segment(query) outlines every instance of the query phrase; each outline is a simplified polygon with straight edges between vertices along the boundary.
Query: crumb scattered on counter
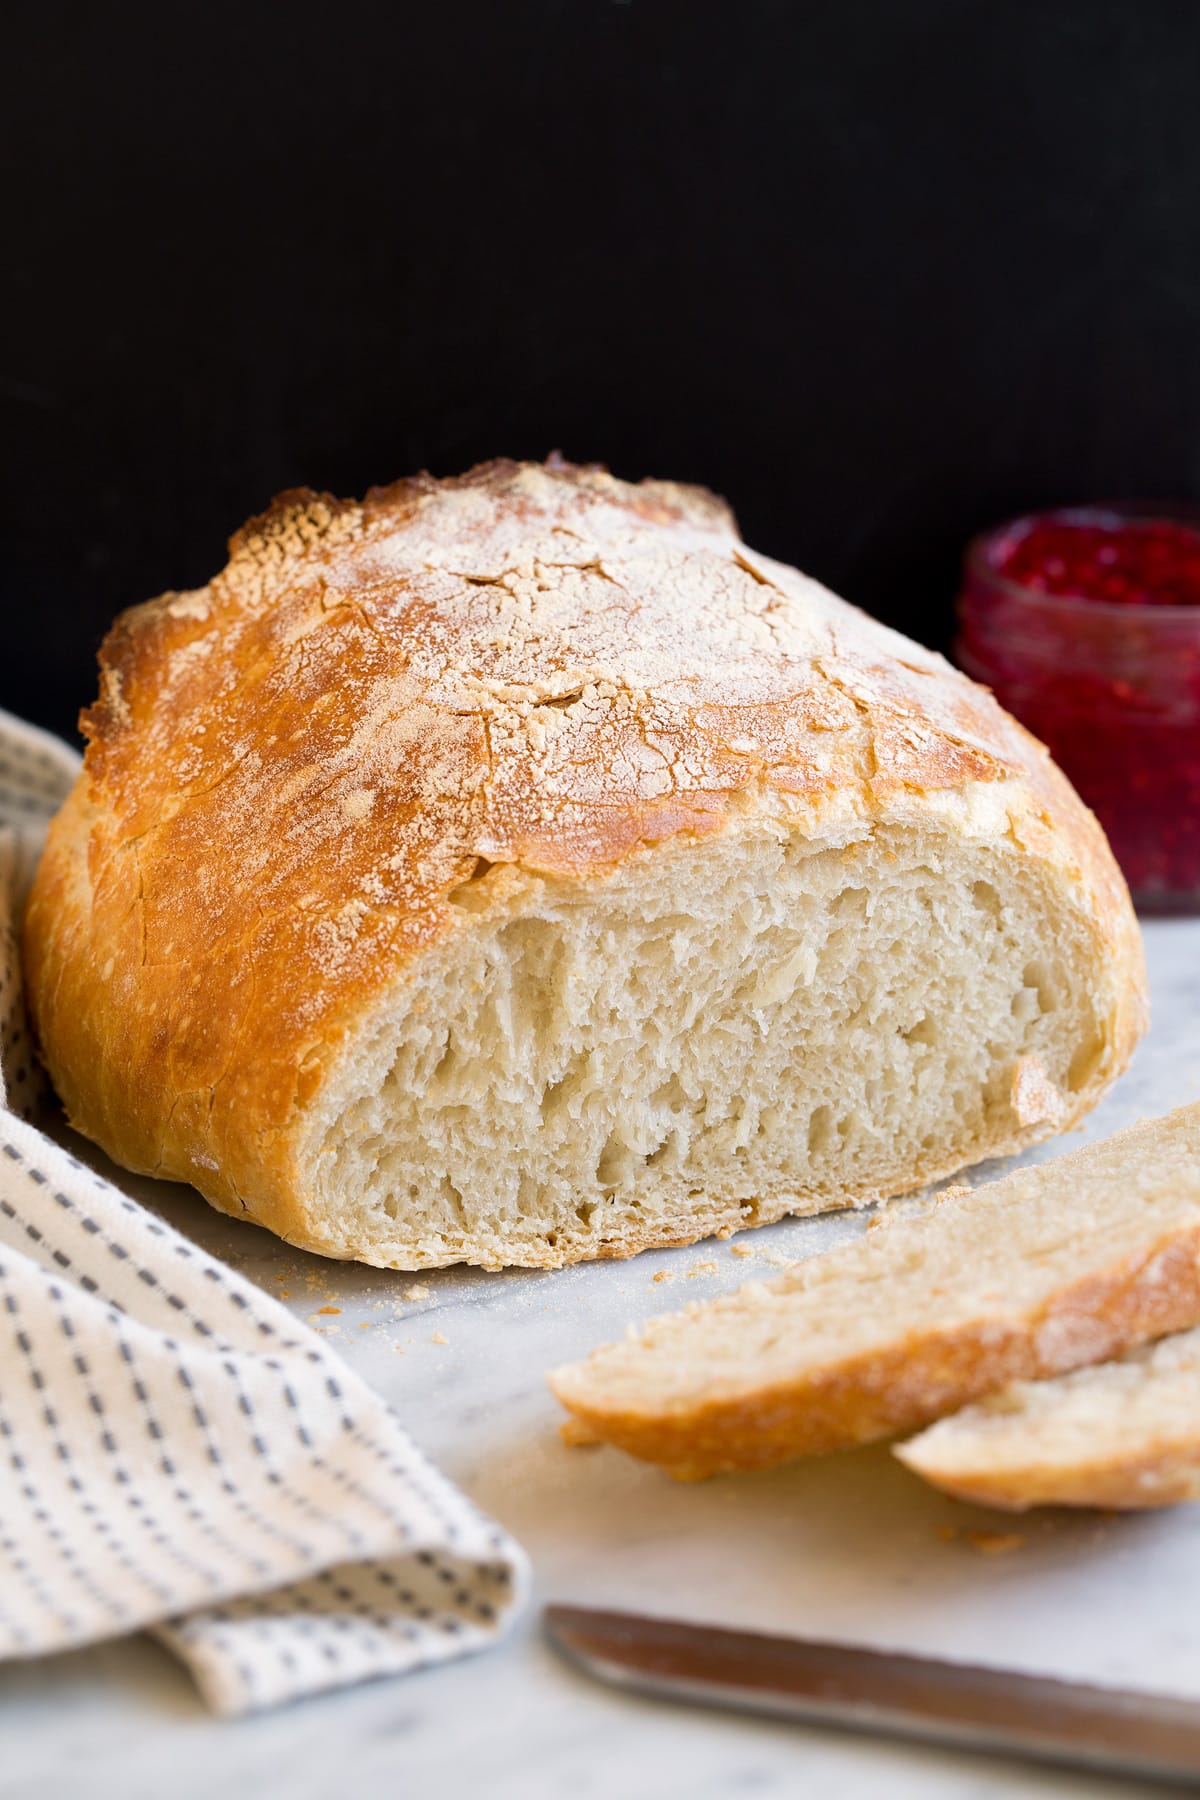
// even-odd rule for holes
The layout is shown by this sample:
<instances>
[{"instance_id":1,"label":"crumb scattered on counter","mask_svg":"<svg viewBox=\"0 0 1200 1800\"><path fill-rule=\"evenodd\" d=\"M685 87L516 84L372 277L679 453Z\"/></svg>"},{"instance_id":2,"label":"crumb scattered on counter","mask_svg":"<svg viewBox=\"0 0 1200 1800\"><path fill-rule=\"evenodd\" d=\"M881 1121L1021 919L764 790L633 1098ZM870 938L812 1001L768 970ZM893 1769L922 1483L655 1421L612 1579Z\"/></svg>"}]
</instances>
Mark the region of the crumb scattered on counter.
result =
<instances>
[{"instance_id":1,"label":"crumb scattered on counter","mask_svg":"<svg viewBox=\"0 0 1200 1800\"><path fill-rule=\"evenodd\" d=\"M785 1251L769 1250L760 1251L761 1258L771 1266L780 1269L791 1269L798 1260L796 1256Z\"/></svg>"},{"instance_id":2,"label":"crumb scattered on counter","mask_svg":"<svg viewBox=\"0 0 1200 1800\"><path fill-rule=\"evenodd\" d=\"M963 1542L978 1554L991 1556L1006 1555L1022 1547L1026 1540L1022 1534L999 1532L982 1529L967 1529L951 1523L941 1523L934 1527L935 1535L944 1542Z\"/></svg>"},{"instance_id":3,"label":"crumb scattered on counter","mask_svg":"<svg viewBox=\"0 0 1200 1800\"><path fill-rule=\"evenodd\" d=\"M577 1449L599 1447L603 1441L584 1421L571 1416L559 1425L559 1433L561 1440L566 1447Z\"/></svg>"},{"instance_id":4,"label":"crumb scattered on counter","mask_svg":"<svg viewBox=\"0 0 1200 1800\"><path fill-rule=\"evenodd\" d=\"M449 1341L440 1330L432 1334L430 1341L435 1344L442 1345L447 1345Z\"/></svg>"},{"instance_id":5,"label":"crumb scattered on counter","mask_svg":"<svg viewBox=\"0 0 1200 1800\"><path fill-rule=\"evenodd\" d=\"M670 1281L674 1278L673 1272L668 1270L659 1270L652 1278L652 1284L658 1284Z\"/></svg>"},{"instance_id":6,"label":"crumb scattered on counter","mask_svg":"<svg viewBox=\"0 0 1200 1800\"><path fill-rule=\"evenodd\" d=\"M342 1310L338 1305L325 1304L317 1309L317 1315L331 1315L340 1314Z\"/></svg>"},{"instance_id":7,"label":"crumb scattered on counter","mask_svg":"<svg viewBox=\"0 0 1200 1800\"><path fill-rule=\"evenodd\" d=\"M415 1283L410 1285L403 1290L405 1299L414 1302L430 1298L431 1289L424 1283Z\"/></svg>"},{"instance_id":8,"label":"crumb scattered on counter","mask_svg":"<svg viewBox=\"0 0 1200 1800\"><path fill-rule=\"evenodd\" d=\"M730 1255L742 1258L750 1258L754 1253L750 1247L741 1245L732 1245L730 1248Z\"/></svg>"},{"instance_id":9,"label":"crumb scattered on counter","mask_svg":"<svg viewBox=\"0 0 1200 1800\"><path fill-rule=\"evenodd\" d=\"M688 1270L688 1278L694 1278L716 1273L718 1266L715 1261L710 1260L696 1263Z\"/></svg>"},{"instance_id":10,"label":"crumb scattered on counter","mask_svg":"<svg viewBox=\"0 0 1200 1800\"><path fill-rule=\"evenodd\" d=\"M991 1556L1008 1554L1022 1547L1025 1542L1024 1536L1016 1533L1004 1533L985 1530L971 1530L963 1534L967 1543L979 1554Z\"/></svg>"}]
</instances>

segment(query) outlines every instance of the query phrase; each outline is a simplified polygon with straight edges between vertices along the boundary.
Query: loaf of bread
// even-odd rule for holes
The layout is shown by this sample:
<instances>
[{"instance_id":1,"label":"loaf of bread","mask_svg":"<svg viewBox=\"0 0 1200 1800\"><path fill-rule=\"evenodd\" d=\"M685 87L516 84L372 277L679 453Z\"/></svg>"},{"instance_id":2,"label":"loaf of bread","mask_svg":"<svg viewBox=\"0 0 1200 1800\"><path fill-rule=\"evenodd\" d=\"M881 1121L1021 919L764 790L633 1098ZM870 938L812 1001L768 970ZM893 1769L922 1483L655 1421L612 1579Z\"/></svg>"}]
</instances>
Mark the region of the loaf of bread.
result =
<instances>
[{"instance_id":1,"label":"loaf of bread","mask_svg":"<svg viewBox=\"0 0 1200 1800\"><path fill-rule=\"evenodd\" d=\"M781 1278L651 1321L641 1332L551 1376L556 1394L592 1435L687 1478L728 1470L769 1466L799 1455L843 1448L921 1426L1017 1379L1048 1376L1104 1360L1155 1337L1200 1324L1200 1107L1198 1102L1041 1165L942 1199L920 1216L896 1219L851 1244L797 1265Z\"/></svg>"},{"instance_id":2,"label":"loaf of bread","mask_svg":"<svg viewBox=\"0 0 1200 1800\"><path fill-rule=\"evenodd\" d=\"M896 1455L925 1480L959 1497L1000 1508L1020 1511L1039 1504L1145 1510L1200 1498L1200 1329L1164 1338L1121 1359L1050 1380L1017 1382L936 1424L895 1450Z\"/></svg>"},{"instance_id":3,"label":"loaf of bread","mask_svg":"<svg viewBox=\"0 0 1200 1800\"><path fill-rule=\"evenodd\" d=\"M106 641L83 778L52 830L27 916L26 961L39 1044L72 1121L126 1167L193 1183L217 1206L318 1252L412 1270L458 1262L542 1266L630 1252L895 1193L1067 1127L1088 1110L1126 1062L1145 1020L1141 946L1126 892L1100 830L1041 748L966 678L793 571L745 548L725 505L703 491L552 464L491 464L456 480L406 480L355 503L292 492L234 537L229 565L202 591L169 594L122 615Z\"/></svg>"}]
</instances>

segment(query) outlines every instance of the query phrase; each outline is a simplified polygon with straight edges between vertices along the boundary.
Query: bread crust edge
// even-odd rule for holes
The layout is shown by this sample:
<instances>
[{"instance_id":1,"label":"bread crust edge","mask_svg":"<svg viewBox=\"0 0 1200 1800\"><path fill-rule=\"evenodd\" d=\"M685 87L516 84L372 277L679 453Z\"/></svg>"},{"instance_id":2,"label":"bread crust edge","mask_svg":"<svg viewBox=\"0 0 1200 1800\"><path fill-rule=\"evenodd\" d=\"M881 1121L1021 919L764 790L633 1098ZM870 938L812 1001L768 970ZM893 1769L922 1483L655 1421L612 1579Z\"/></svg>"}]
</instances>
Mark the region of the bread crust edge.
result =
<instances>
[{"instance_id":1,"label":"bread crust edge","mask_svg":"<svg viewBox=\"0 0 1200 1800\"><path fill-rule=\"evenodd\" d=\"M772 1384L738 1396L715 1400L664 1416L592 1404L586 1399L587 1361L552 1372L548 1383L559 1401L596 1437L685 1481L740 1470L765 1469L803 1456L841 1450L919 1429L1017 1380L1044 1378L1110 1359L1145 1342L1200 1323L1200 1225L1170 1234L1139 1254L1066 1285L1034 1315L982 1319L956 1328L928 1330L843 1362L817 1376Z\"/></svg>"}]
</instances>

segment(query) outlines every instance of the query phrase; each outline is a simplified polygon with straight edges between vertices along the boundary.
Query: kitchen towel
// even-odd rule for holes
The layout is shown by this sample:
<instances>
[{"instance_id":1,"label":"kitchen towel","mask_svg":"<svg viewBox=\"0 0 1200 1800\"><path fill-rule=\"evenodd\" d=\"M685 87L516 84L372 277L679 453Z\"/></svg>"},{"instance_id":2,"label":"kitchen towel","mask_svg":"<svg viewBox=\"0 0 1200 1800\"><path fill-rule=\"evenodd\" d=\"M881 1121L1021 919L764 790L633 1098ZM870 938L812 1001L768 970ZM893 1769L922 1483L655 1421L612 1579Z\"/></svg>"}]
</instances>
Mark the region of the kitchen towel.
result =
<instances>
[{"instance_id":1,"label":"kitchen towel","mask_svg":"<svg viewBox=\"0 0 1200 1800\"><path fill-rule=\"evenodd\" d=\"M207 1702L220 1714L239 1714L374 1676L420 1668L494 1643L519 1608L528 1582L524 1553L420 1455L387 1405L280 1305L179 1234L33 1123L46 1099L24 1023L16 924L47 821L74 781L79 759L59 741L0 712L0 1420L0 1659L39 1655L149 1627L189 1665Z\"/></svg>"}]
</instances>

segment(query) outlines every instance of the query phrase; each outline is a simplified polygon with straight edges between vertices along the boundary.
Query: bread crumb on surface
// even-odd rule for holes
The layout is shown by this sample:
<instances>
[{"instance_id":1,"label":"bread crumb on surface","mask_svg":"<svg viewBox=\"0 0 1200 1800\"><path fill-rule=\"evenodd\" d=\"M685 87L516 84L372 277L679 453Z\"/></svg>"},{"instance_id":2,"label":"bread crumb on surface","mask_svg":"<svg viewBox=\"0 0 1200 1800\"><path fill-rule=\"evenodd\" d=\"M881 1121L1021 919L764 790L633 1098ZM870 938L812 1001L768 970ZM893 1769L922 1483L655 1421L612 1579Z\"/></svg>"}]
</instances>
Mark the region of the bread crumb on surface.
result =
<instances>
[{"instance_id":1,"label":"bread crumb on surface","mask_svg":"<svg viewBox=\"0 0 1200 1800\"><path fill-rule=\"evenodd\" d=\"M425 1283L412 1283L403 1290L404 1298L410 1301L419 1301L430 1297L431 1290Z\"/></svg>"},{"instance_id":2,"label":"bread crumb on surface","mask_svg":"<svg viewBox=\"0 0 1200 1800\"><path fill-rule=\"evenodd\" d=\"M1026 1540L1022 1534L997 1532L986 1530L971 1530L963 1534L966 1542L979 1554L991 1556L1006 1555L1022 1547Z\"/></svg>"},{"instance_id":3,"label":"bread crumb on surface","mask_svg":"<svg viewBox=\"0 0 1200 1800\"><path fill-rule=\"evenodd\" d=\"M668 1270L659 1270L652 1278L652 1284L659 1284L674 1279L673 1272Z\"/></svg>"},{"instance_id":4,"label":"bread crumb on surface","mask_svg":"<svg viewBox=\"0 0 1200 1800\"><path fill-rule=\"evenodd\" d=\"M737 1244L730 1246L730 1254L740 1258L749 1258L754 1254L753 1250L749 1247Z\"/></svg>"},{"instance_id":5,"label":"bread crumb on surface","mask_svg":"<svg viewBox=\"0 0 1200 1800\"><path fill-rule=\"evenodd\" d=\"M688 1271L688 1278L695 1278L717 1272L718 1264L712 1260L695 1263Z\"/></svg>"},{"instance_id":6,"label":"bread crumb on surface","mask_svg":"<svg viewBox=\"0 0 1200 1800\"><path fill-rule=\"evenodd\" d=\"M562 1443L569 1448L597 1448L604 1442L594 1431L581 1420L571 1416L559 1425L559 1433Z\"/></svg>"},{"instance_id":7,"label":"bread crumb on surface","mask_svg":"<svg viewBox=\"0 0 1200 1800\"><path fill-rule=\"evenodd\" d=\"M786 1270L796 1266L797 1257L785 1251L769 1250L761 1253L762 1259L774 1268Z\"/></svg>"},{"instance_id":8,"label":"bread crumb on surface","mask_svg":"<svg viewBox=\"0 0 1200 1800\"><path fill-rule=\"evenodd\" d=\"M317 1308L317 1315L333 1315L340 1314L342 1310L339 1306L327 1304Z\"/></svg>"},{"instance_id":9,"label":"bread crumb on surface","mask_svg":"<svg viewBox=\"0 0 1200 1800\"><path fill-rule=\"evenodd\" d=\"M430 1341L435 1344L440 1345L447 1345L449 1341L442 1332L438 1331L432 1334Z\"/></svg>"},{"instance_id":10,"label":"bread crumb on surface","mask_svg":"<svg viewBox=\"0 0 1200 1800\"><path fill-rule=\"evenodd\" d=\"M966 1529L951 1523L941 1523L934 1526L935 1535L945 1543L964 1542L978 1554L990 1556L1006 1555L1022 1547L1026 1540L1022 1534L999 1532L983 1529Z\"/></svg>"}]
</instances>

